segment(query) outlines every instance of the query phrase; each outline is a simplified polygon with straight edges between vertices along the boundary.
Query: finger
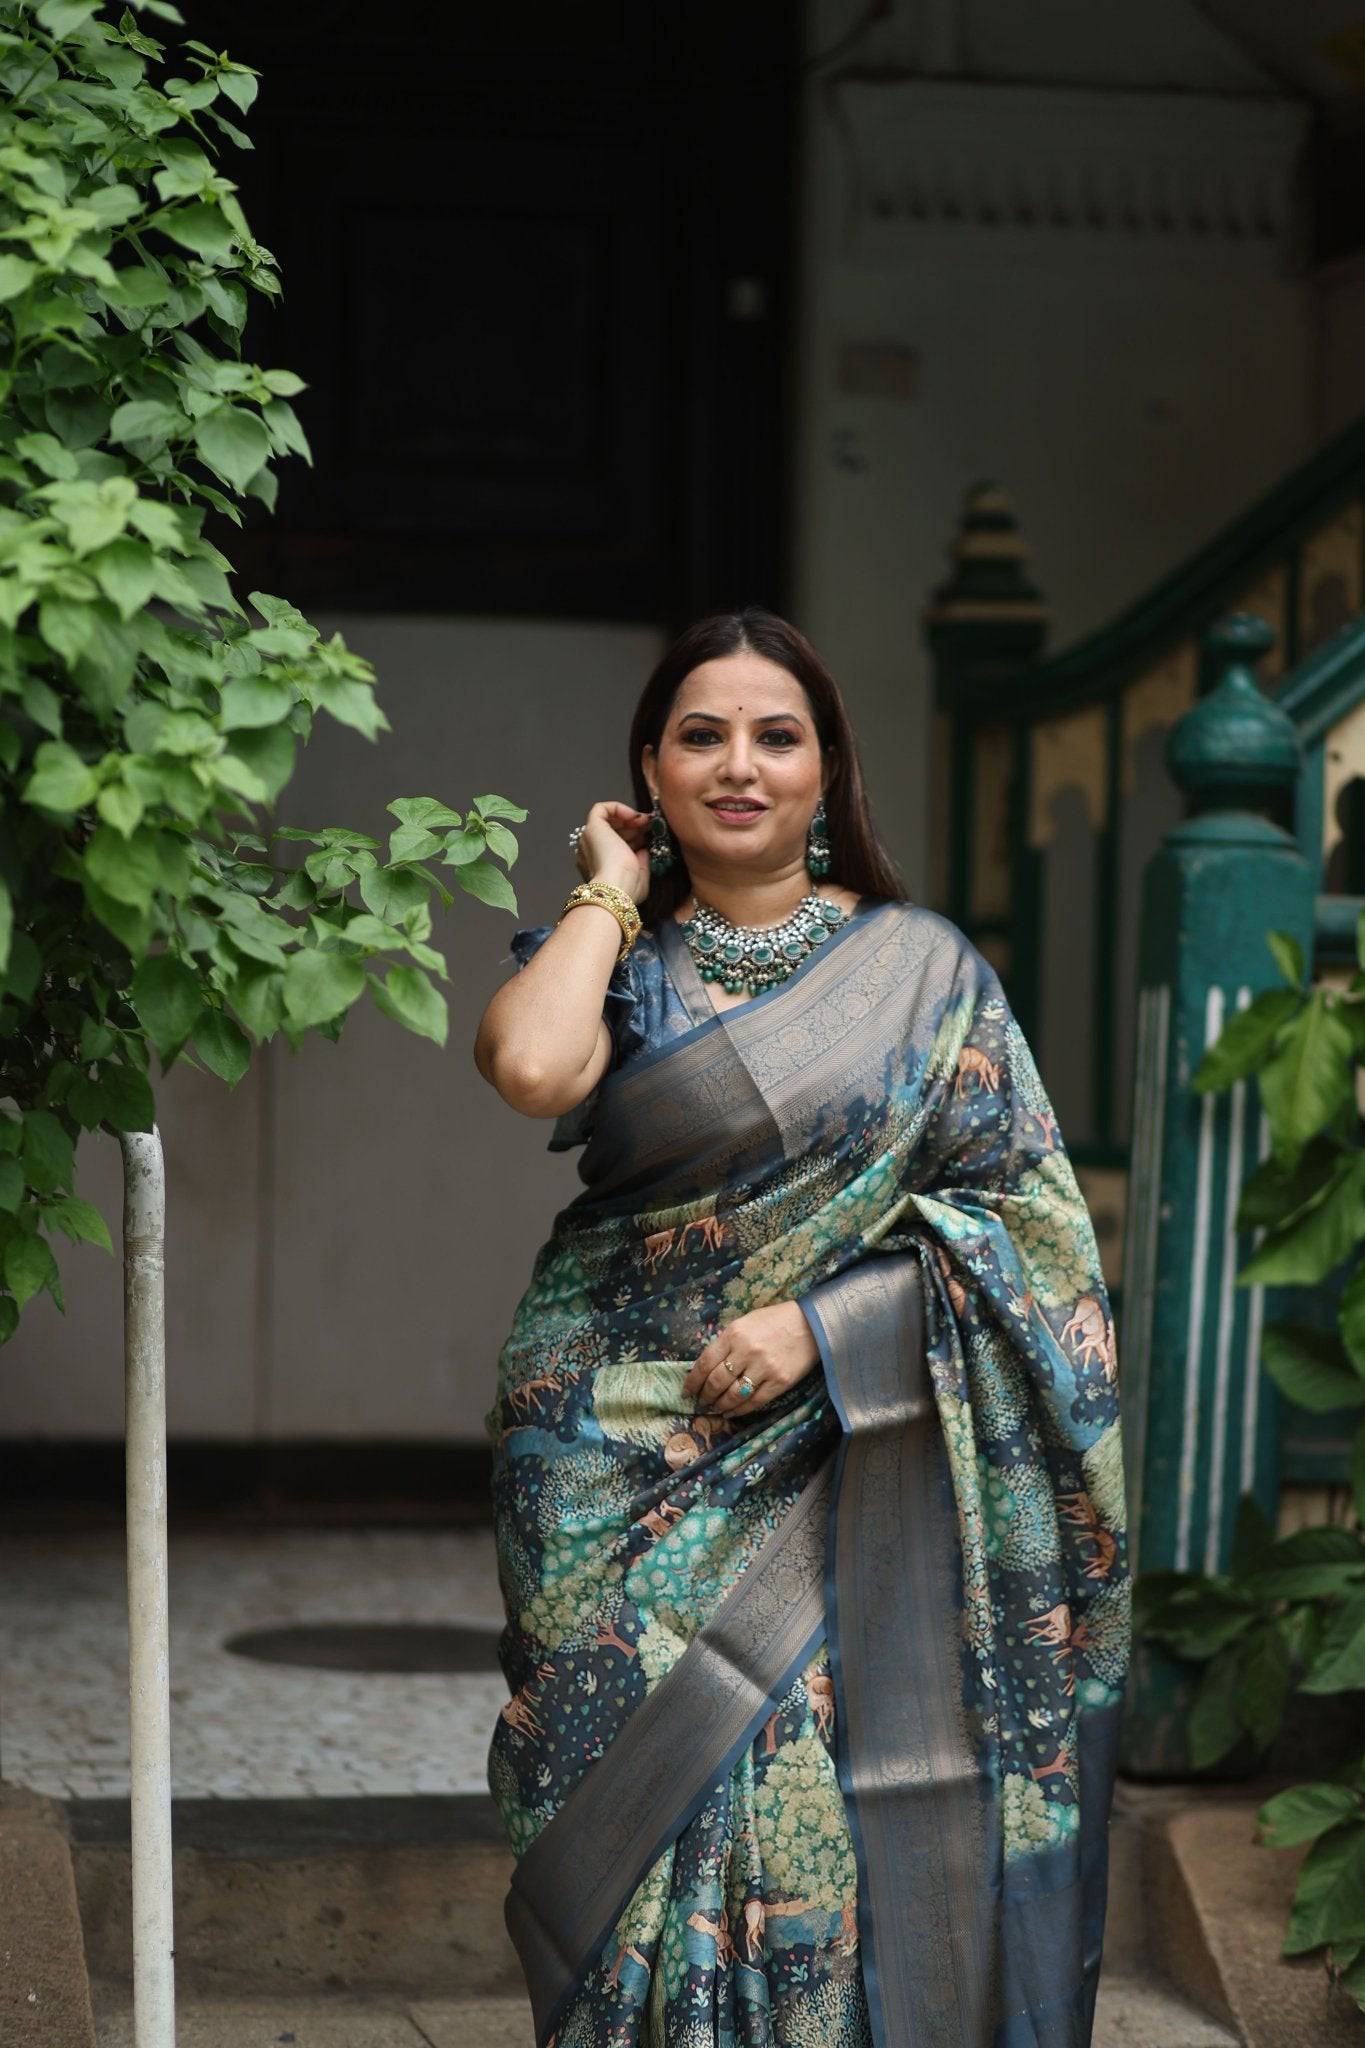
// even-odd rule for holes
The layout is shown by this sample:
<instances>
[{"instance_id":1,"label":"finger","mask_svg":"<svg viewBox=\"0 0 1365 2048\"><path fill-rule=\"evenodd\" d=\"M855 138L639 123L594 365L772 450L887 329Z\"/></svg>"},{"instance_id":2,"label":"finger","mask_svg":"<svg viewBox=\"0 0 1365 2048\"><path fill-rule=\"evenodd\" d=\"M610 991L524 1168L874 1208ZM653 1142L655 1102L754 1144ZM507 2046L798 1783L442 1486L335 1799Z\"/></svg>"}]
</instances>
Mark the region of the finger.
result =
<instances>
[{"instance_id":1,"label":"finger","mask_svg":"<svg viewBox=\"0 0 1365 2048\"><path fill-rule=\"evenodd\" d=\"M735 1379L717 1406L717 1412L725 1415L747 1412L763 1404L769 1397L766 1391L767 1382L755 1381L751 1373L749 1377L753 1391L745 1397L739 1390L741 1381L746 1377L741 1373Z\"/></svg>"},{"instance_id":2,"label":"finger","mask_svg":"<svg viewBox=\"0 0 1365 2048\"><path fill-rule=\"evenodd\" d=\"M701 1398L712 1406L719 1404L729 1390L742 1375L742 1370L734 1367L727 1361L722 1361L711 1371L703 1385Z\"/></svg>"}]
</instances>

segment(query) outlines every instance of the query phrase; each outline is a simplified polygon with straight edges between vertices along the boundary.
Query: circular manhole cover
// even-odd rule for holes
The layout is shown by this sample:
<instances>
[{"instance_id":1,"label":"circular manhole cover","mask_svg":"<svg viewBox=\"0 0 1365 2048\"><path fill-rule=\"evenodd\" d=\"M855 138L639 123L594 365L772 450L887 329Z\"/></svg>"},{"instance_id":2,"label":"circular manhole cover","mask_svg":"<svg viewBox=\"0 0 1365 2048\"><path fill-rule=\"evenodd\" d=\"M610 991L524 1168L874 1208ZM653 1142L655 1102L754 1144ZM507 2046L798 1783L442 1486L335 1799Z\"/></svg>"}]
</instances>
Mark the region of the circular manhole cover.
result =
<instances>
[{"instance_id":1,"label":"circular manhole cover","mask_svg":"<svg viewBox=\"0 0 1365 2048\"><path fill-rule=\"evenodd\" d=\"M410 1623L337 1622L306 1624L245 1631L228 1638L222 1646L231 1653L267 1662L316 1668L378 1673L467 1673L497 1670L498 1632L496 1628Z\"/></svg>"}]
</instances>

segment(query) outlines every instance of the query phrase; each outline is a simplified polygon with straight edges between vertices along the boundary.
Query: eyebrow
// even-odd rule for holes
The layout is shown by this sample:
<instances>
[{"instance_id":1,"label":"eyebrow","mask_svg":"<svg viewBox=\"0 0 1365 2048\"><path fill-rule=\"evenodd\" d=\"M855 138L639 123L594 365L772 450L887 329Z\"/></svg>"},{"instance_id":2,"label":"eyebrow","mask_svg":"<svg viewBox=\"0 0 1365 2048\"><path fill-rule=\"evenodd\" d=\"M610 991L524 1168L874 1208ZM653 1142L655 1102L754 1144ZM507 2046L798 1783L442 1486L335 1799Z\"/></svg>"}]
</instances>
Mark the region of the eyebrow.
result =
<instances>
[{"instance_id":1,"label":"eyebrow","mask_svg":"<svg viewBox=\"0 0 1365 2048\"><path fill-rule=\"evenodd\" d=\"M798 724L802 723L799 713L792 711L760 715L754 722L764 724L783 719L789 719ZM719 723L729 723L728 719L719 714L694 710L684 714L679 721L680 725L690 718L700 718Z\"/></svg>"}]
</instances>

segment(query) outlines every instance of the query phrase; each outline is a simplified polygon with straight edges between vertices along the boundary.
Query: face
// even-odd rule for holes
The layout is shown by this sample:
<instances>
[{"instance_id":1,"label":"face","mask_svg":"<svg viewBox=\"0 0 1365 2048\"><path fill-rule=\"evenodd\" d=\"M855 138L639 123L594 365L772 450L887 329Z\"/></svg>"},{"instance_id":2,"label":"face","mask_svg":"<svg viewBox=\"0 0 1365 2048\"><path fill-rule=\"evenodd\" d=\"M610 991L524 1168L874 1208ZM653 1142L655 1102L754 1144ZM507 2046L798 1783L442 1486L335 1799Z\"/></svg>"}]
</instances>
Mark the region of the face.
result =
<instances>
[{"instance_id":1,"label":"face","mask_svg":"<svg viewBox=\"0 0 1365 2048\"><path fill-rule=\"evenodd\" d=\"M647 746L641 752L645 778L690 866L741 863L761 870L803 860L807 829L827 779L810 704L802 685L783 667L748 649L703 663L689 673L677 690L657 751ZM721 806L730 798L747 807L730 813Z\"/></svg>"}]
</instances>

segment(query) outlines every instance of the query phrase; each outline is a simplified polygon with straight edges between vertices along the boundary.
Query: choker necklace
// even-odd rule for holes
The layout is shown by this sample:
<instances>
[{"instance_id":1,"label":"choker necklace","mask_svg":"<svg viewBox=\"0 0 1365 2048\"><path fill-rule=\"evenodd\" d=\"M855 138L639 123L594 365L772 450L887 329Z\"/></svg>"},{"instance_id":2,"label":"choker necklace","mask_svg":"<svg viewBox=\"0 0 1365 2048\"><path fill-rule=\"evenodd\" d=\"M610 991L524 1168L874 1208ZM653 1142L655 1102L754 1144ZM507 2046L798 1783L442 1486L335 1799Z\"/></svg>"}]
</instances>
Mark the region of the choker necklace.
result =
<instances>
[{"instance_id":1,"label":"choker necklace","mask_svg":"<svg viewBox=\"0 0 1365 2048\"><path fill-rule=\"evenodd\" d=\"M704 981L718 981L729 992L758 994L786 979L832 932L848 922L852 913L812 890L781 923L766 927L737 926L717 910L694 897L697 907L692 917L680 923L680 930Z\"/></svg>"}]
</instances>

